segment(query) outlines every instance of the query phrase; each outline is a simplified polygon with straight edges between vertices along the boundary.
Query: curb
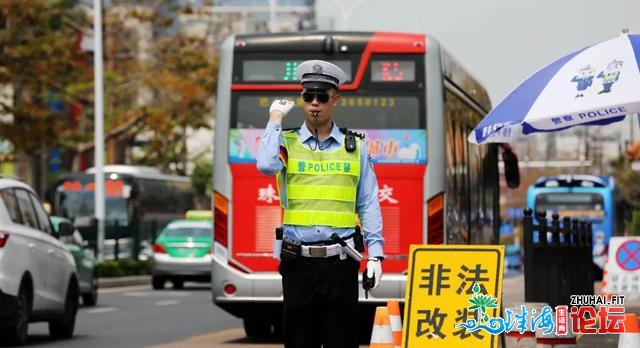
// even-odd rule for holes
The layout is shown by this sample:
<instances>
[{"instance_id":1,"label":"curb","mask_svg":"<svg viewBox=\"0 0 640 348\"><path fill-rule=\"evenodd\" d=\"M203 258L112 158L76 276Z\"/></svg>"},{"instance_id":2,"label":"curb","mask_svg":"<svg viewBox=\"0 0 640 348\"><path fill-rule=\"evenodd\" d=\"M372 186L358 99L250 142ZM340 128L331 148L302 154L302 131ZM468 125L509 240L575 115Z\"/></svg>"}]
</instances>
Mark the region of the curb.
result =
<instances>
[{"instance_id":1,"label":"curb","mask_svg":"<svg viewBox=\"0 0 640 348\"><path fill-rule=\"evenodd\" d=\"M99 278L99 288L109 288L130 286L139 285L147 285L151 284L151 275L140 275L138 276L112 277L103 277Z\"/></svg>"}]
</instances>

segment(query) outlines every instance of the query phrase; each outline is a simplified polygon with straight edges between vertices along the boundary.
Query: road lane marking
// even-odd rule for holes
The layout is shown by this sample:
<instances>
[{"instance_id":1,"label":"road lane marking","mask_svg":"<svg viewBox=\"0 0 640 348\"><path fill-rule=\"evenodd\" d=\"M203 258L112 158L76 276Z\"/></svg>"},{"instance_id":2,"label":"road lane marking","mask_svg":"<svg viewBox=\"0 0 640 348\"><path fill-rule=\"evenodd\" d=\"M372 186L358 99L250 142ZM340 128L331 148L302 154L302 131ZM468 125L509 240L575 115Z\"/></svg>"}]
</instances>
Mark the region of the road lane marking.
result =
<instances>
[{"instance_id":1,"label":"road lane marking","mask_svg":"<svg viewBox=\"0 0 640 348\"><path fill-rule=\"evenodd\" d=\"M179 303L179 301L175 300L164 300L166 301L161 301L155 302L155 305L158 306L163 306L174 305Z\"/></svg>"},{"instance_id":2,"label":"road lane marking","mask_svg":"<svg viewBox=\"0 0 640 348\"><path fill-rule=\"evenodd\" d=\"M97 308L85 310L84 312L91 314L102 313L113 312L118 310L117 308L113 307L106 307L102 308Z\"/></svg>"},{"instance_id":3,"label":"road lane marking","mask_svg":"<svg viewBox=\"0 0 640 348\"><path fill-rule=\"evenodd\" d=\"M127 292L123 294L123 296L138 297L187 297L193 295L187 292L167 291L136 291L134 292Z\"/></svg>"},{"instance_id":4,"label":"road lane marking","mask_svg":"<svg viewBox=\"0 0 640 348\"><path fill-rule=\"evenodd\" d=\"M129 291L142 290L149 290L152 288L148 285L137 285L135 286L118 287L108 288L99 288L98 291L100 294L105 293L116 293Z\"/></svg>"}]
</instances>

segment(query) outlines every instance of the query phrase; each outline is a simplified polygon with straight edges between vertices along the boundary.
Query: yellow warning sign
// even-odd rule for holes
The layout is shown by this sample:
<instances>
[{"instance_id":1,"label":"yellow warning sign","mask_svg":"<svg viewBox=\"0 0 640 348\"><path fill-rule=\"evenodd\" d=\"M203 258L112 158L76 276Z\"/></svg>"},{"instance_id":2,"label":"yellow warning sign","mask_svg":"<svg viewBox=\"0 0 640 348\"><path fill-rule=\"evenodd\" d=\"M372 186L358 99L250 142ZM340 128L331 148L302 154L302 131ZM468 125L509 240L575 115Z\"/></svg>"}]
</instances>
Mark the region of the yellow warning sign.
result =
<instances>
[{"instance_id":1,"label":"yellow warning sign","mask_svg":"<svg viewBox=\"0 0 640 348\"><path fill-rule=\"evenodd\" d=\"M428 347L432 348L443 347L497 347L499 337L481 329L470 332L465 327L456 325L469 322L486 323L488 319L500 317L504 252L504 245L412 245L410 250L408 275L405 299L403 334L403 347Z\"/></svg>"}]
</instances>

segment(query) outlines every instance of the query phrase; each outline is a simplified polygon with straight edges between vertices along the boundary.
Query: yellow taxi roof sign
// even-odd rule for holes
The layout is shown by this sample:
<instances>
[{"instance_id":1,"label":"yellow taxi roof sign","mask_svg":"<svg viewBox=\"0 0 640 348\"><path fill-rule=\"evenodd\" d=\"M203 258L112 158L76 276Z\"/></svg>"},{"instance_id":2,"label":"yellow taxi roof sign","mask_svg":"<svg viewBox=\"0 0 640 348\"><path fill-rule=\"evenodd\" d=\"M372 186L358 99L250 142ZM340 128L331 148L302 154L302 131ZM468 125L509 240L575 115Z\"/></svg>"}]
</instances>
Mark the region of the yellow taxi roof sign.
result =
<instances>
[{"instance_id":1,"label":"yellow taxi roof sign","mask_svg":"<svg viewBox=\"0 0 640 348\"><path fill-rule=\"evenodd\" d=\"M211 220L213 217L212 211L208 210L188 210L185 214L185 218L188 220Z\"/></svg>"}]
</instances>

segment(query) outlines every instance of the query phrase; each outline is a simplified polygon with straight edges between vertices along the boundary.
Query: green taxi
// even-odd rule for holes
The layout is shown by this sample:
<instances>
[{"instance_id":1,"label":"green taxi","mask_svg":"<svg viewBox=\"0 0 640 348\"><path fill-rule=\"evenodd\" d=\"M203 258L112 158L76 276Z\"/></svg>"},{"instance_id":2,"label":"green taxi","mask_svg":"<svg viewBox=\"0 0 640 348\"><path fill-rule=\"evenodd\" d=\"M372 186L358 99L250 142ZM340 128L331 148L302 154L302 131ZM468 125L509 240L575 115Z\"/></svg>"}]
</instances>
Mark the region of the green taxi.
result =
<instances>
[{"instance_id":1,"label":"green taxi","mask_svg":"<svg viewBox=\"0 0 640 348\"><path fill-rule=\"evenodd\" d=\"M188 211L185 215L185 219L175 220L169 223L160 233L152 246L151 264L152 274L152 285L155 290L163 289L167 280L171 281L174 289L181 289L186 281L209 282L211 277L212 215L210 211Z\"/></svg>"},{"instance_id":2,"label":"green taxi","mask_svg":"<svg viewBox=\"0 0 640 348\"><path fill-rule=\"evenodd\" d=\"M63 217L55 216L50 216L53 228L59 236L60 241L64 244L65 248L70 251L74 258L76 265L76 269L79 280L79 288L83 305L88 306L95 306L98 298L98 287L97 262L94 254L94 250L88 247L88 243L83 239L79 231L71 221ZM67 224L72 225L68 228L74 232L69 235L64 235L60 234L62 224Z\"/></svg>"}]
</instances>

